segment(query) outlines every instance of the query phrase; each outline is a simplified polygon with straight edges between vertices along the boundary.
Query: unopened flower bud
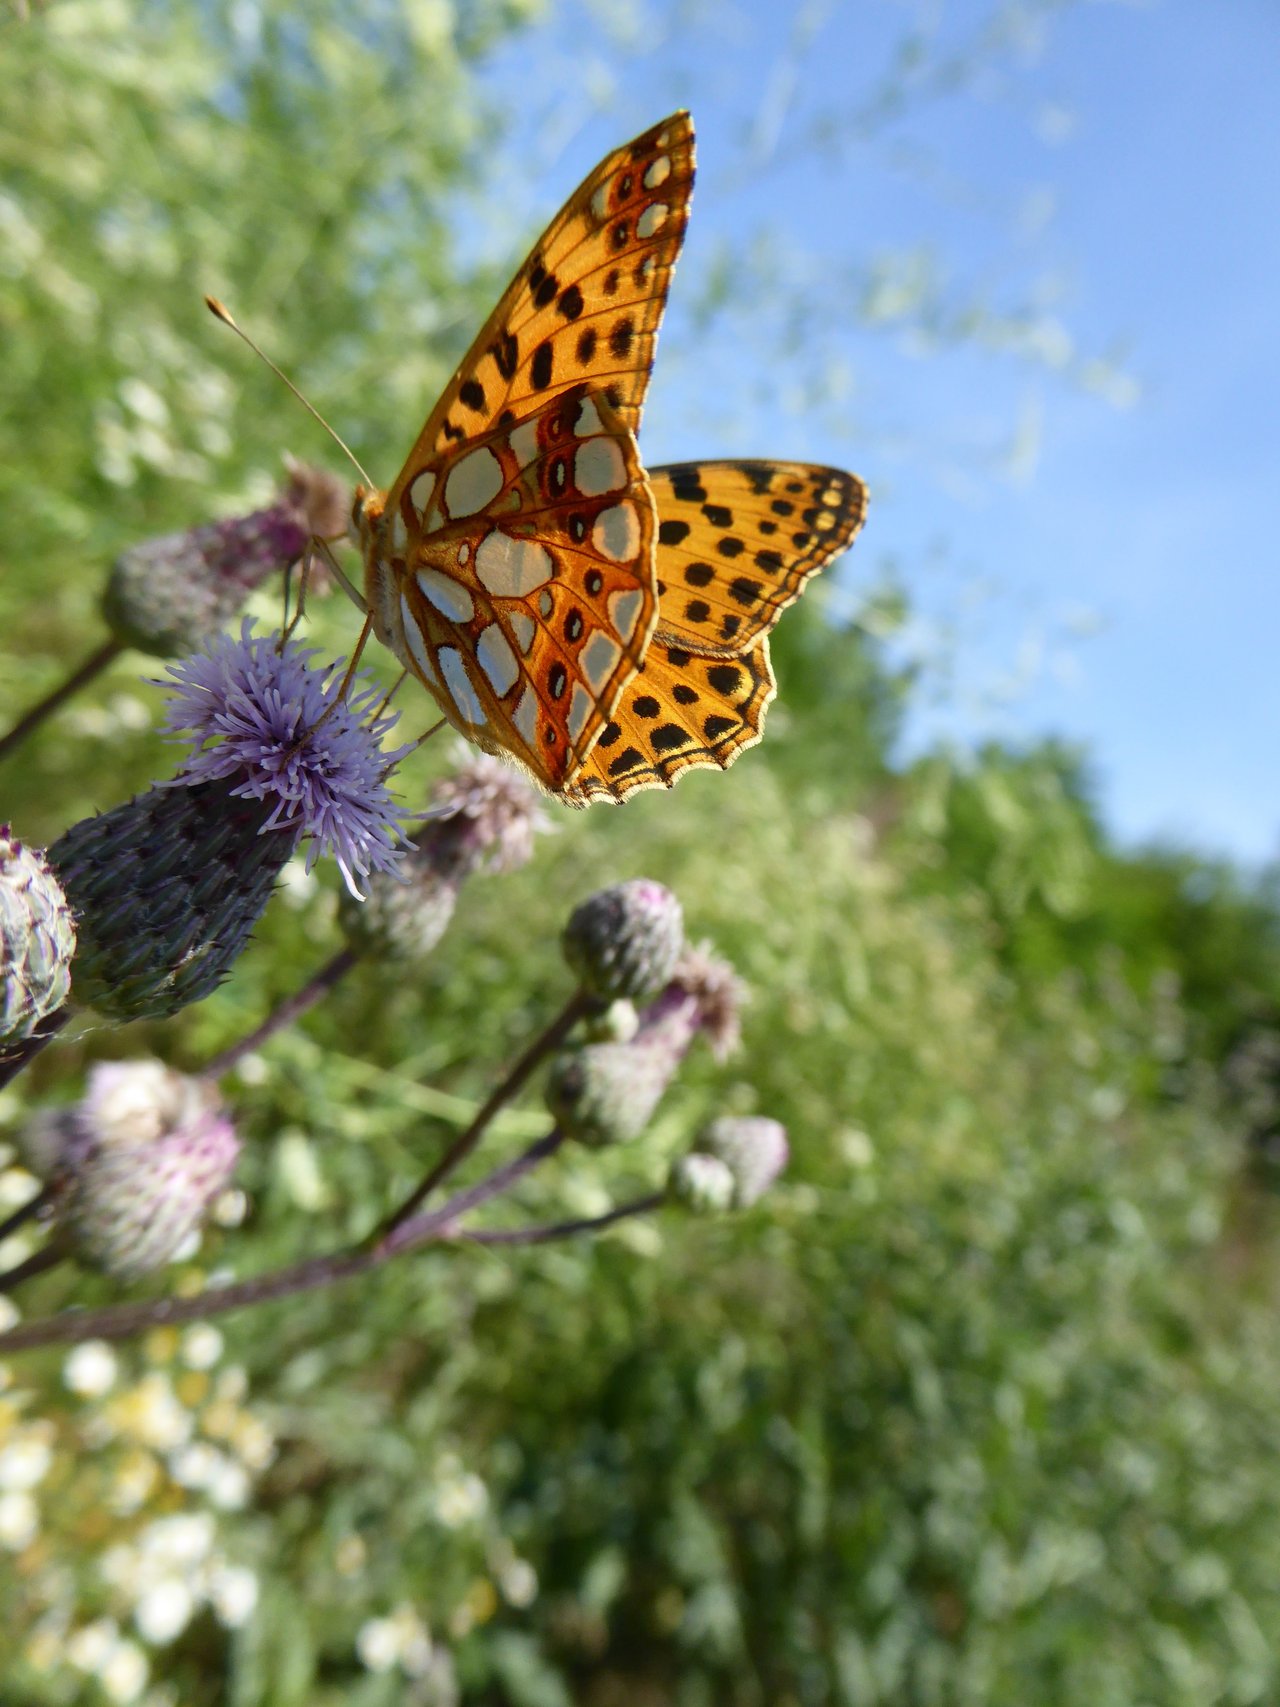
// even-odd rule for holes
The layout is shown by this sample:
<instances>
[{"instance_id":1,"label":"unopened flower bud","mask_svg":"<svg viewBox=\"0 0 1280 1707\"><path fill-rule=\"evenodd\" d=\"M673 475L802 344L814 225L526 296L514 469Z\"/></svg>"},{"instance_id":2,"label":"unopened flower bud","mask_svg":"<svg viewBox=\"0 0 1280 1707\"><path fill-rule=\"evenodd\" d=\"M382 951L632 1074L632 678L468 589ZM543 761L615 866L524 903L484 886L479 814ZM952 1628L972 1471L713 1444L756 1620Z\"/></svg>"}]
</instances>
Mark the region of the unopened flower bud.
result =
<instances>
[{"instance_id":1,"label":"unopened flower bud","mask_svg":"<svg viewBox=\"0 0 1280 1707\"><path fill-rule=\"evenodd\" d=\"M596 1148L628 1141L644 1131L677 1066L680 1055L635 1043L598 1043L562 1053L553 1061L547 1085L547 1101L550 1112L567 1135Z\"/></svg>"},{"instance_id":2,"label":"unopened flower bud","mask_svg":"<svg viewBox=\"0 0 1280 1707\"><path fill-rule=\"evenodd\" d=\"M668 1190L673 1199L696 1213L711 1214L724 1212L732 1206L734 1194L734 1177L727 1164L715 1156L695 1151L679 1157L673 1164L669 1175Z\"/></svg>"},{"instance_id":3,"label":"unopened flower bud","mask_svg":"<svg viewBox=\"0 0 1280 1707\"><path fill-rule=\"evenodd\" d=\"M785 1129L778 1121L762 1116L722 1116L709 1123L695 1142L694 1151L719 1160L728 1168L733 1181L732 1204L733 1208L749 1208L759 1201L773 1185L789 1160L789 1147Z\"/></svg>"},{"instance_id":4,"label":"unopened flower bud","mask_svg":"<svg viewBox=\"0 0 1280 1707\"><path fill-rule=\"evenodd\" d=\"M48 852L78 919L79 940L74 963L75 998L120 1022L166 1016L212 993L244 946L299 838L293 829L270 829L271 802L236 797L228 780L183 787L157 787L112 810L72 826Z\"/></svg>"},{"instance_id":5,"label":"unopened flower bud","mask_svg":"<svg viewBox=\"0 0 1280 1707\"><path fill-rule=\"evenodd\" d=\"M54 1187L55 1226L79 1261L123 1279L133 1279L168 1263L202 1225L209 1206L230 1180L240 1143L211 1086L150 1062L107 1063L92 1070L87 1096L76 1106L37 1119L24 1145L24 1154L44 1159L43 1177Z\"/></svg>"},{"instance_id":6,"label":"unopened flower bud","mask_svg":"<svg viewBox=\"0 0 1280 1707\"><path fill-rule=\"evenodd\" d=\"M431 816L412 839L399 867L402 881L390 874L373 874L367 883L365 901L345 895L340 902L339 920L350 946L361 953L398 961L419 961L437 944L451 920L461 886L471 876L482 871L513 871L532 857L534 833L547 826L534 789L512 767L486 755L468 761L433 789Z\"/></svg>"},{"instance_id":7,"label":"unopened flower bud","mask_svg":"<svg viewBox=\"0 0 1280 1707\"><path fill-rule=\"evenodd\" d=\"M662 885L648 879L635 879L608 887L590 896L571 914L562 939L566 961L587 990L608 1000L623 997L638 1001L647 1000L664 986L672 974L684 943L682 911L676 896Z\"/></svg>"},{"instance_id":8,"label":"unopened flower bud","mask_svg":"<svg viewBox=\"0 0 1280 1707\"><path fill-rule=\"evenodd\" d=\"M12 835L8 825L0 825L0 1048L27 1039L42 1019L57 1010L67 998L76 934L72 914L59 881L40 851L26 847Z\"/></svg>"},{"instance_id":9,"label":"unopened flower bud","mask_svg":"<svg viewBox=\"0 0 1280 1707\"><path fill-rule=\"evenodd\" d=\"M273 504L250 514L146 541L122 554L113 565L103 597L104 617L121 642L162 657L195 649L224 627L258 586L300 559L312 537L331 538L344 534L350 503L349 488L326 473L292 462L288 482Z\"/></svg>"}]
</instances>

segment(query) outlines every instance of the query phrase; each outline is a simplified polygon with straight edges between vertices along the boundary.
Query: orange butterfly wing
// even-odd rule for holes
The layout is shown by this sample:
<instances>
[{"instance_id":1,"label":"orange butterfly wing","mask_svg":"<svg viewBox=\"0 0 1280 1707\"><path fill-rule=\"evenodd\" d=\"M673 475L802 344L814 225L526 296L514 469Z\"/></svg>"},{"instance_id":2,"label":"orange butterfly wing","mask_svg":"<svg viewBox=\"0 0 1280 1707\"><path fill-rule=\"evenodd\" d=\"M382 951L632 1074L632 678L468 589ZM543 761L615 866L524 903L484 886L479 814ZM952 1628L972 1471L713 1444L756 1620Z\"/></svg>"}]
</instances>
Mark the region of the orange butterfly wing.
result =
<instances>
[{"instance_id":1,"label":"orange butterfly wing","mask_svg":"<svg viewBox=\"0 0 1280 1707\"><path fill-rule=\"evenodd\" d=\"M687 769L709 766L724 769L762 736L766 710L775 693L767 636L781 612L799 597L808 580L850 544L866 516L867 490L857 477L836 469L795 463L708 462L657 468L649 472L658 510L658 609L655 633L641 670L633 677L566 797L575 806L599 799L622 800L641 789L671 785Z\"/></svg>"},{"instance_id":2,"label":"orange butterfly wing","mask_svg":"<svg viewBox=\"0 0 1280 1707\"><path fill-rule=\"evenodd\" d=\"M565 797L573 805L585 805L596 799L622 800L641 789L671 786L685 770L701 767L727 768L739 754L761 739L766 709L777 691L765 636L739 657L721 659L696 655L654 636L643 665L628 684L618 706Z\"/></svg>"},{"instance_id":3,"label":"orange butterfly wing","mask_svg":"<svg viewBox=\"0 0 1280 1707\"><path fill-rule=\"evenodd\" d=\"M674 262L685 233L694 172L692 127L687 113L676 113L602 161L567 202L523 264L446 388L389 492L358 495L356 518L365 557L366 599L377 635L433 693L450 721L487 750L510 752L553 792L562 790L585 758L649 640L656 608L653 562L656 520L634 438ZM588 406L595 424L580 430L573 424ZM506 688L513 644L516 682ZM490 585L476 565L490 565Z\"/></svg>"},{"instance_id":4,"label":"orange butterfly wing","mask_svg":"<svg viewBox=\"0 0 1280 1707\"><path fill-rule=\"evenodd\" d=\"M649 470L659 514L660 635L694 651L714 656L735 656L772 627L783 610L800 596L809 579L849 546L865 519L868 492L860 478L837 469L789 462L746 461L689 463Z\"/></svg>"},{"instance_id":5,"label":"orange butterfly wing","mask_svg":"<svg viewBox=\"0 0 1280 1707\"><path fill-rule=\"evenodd\" d=\"M580 768L645 654L658 612L653 559L657 517L633 436L602 397L579 388L559 396L534 416L468 444L467 453L450 461L441 480L426 472L407 490L386 534L391 554L377 560L371 580L371 614L380 637L429 690L452 725L485 750L513 755L551 792L561 792Z\"/></svg>"},{"instance_id":6,"label":"orange butterfly wing","mask_svg":"<svg viewBox=\"0 0 1280 1707\"><path fill-rule=\"evenodd\" d=\"M392 499L422 470L449 456L456 448L499 425L506 410L519 417L535 411L564 390L584 383L603 390L624 425L636 433L673 268L684 238L694 177L694 140L690 115L679 111L606 157L584 180L531 250L438 400L391 491Z\"/></svg>"}]
</instances>

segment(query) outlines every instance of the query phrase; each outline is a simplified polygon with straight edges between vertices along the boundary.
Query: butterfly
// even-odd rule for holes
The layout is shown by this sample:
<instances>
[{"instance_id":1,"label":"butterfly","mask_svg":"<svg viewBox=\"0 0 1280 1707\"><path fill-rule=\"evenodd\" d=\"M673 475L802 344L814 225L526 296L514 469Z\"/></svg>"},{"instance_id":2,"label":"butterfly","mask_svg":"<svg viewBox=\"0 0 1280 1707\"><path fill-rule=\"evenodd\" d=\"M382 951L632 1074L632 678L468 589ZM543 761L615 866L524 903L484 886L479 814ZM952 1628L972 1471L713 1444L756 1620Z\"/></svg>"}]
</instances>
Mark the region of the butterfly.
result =
<instances>
[{"instance_id":1,"label":"butterfly","mask_svg":"<svg viewBox=\"0 0 1280 1707\"><path fill-rule=\"evenodd\" d=\"M576 806L666 783L692 765L725 764L758 738L774 688L765 635L809 576L848 544L865 511L865 489L851 475L794 464L711 463L645 472L636 438L662 312L686 226L694 176L693 130L688 113L678 112L606 157L576 190L523 262L429 416L394 484L385 492L358 487L352 521L365 561L365 601L374 634L432 694L448 722L485 751L510 755L553 794Z\"/></svg>"}]
</instances>

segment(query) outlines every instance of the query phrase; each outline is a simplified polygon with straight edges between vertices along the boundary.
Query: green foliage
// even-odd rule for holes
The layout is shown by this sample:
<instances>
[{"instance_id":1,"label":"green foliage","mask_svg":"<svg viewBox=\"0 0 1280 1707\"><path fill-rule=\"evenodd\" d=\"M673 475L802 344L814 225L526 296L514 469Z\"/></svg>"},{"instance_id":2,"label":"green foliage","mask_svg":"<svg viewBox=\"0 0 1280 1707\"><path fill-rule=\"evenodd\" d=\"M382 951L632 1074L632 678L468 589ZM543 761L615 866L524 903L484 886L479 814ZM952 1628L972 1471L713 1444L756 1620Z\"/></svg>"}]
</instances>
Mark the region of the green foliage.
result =
<instances>
[{"instance_id":1,"label":"green foliage","mask_svg":"<svg viewBox=\"0 0 1280 1707\"><path fill-rule=\"evenodd\" d=\"M1053 748L894 768L889 755L909 683L890 672L877 647L898 601L887 591L852 624L833 622L813 595L783 621L776 645L782 689L765 744L730 772L571 817L524 872L472 882L441 946L413 970L365 965L227 1085L246 1147L227 1227L173 1277L192 1288L225 1266L243 1276L362 1235L466 1122L496 1073L569 992L557 945L568 909L604 882L648 874L679 893L693 939L708 935L752 987L743 1052L725 1068L694 1054L645 1136L617 1153L567 1152L521 1192L520 1214L590 1213L663 1179L670 1158L711 1115L760 1112L786 1123L795 1158L784 1183L750 1216L627 1223L593 1243L431 1252L358 1282L229 1318L217 1336L162 1331L107 1361L45 1353L0 1364L0 1621L8 1633L3 1698L17 1707L100 1700L93 1674L193 1707L447 1702L453 1665L465 1699L498 1707L672 1703L687 1707L868 1707L875 1703L1189 1707L1269 1701L1280 1691L1280 1530L1273 1435L1280 1394L1269 1204L1241 1183L1241 1133L1218 1079L1243 1039L1275 1023L1279 985L1274 901L1190 857L1121 854L1100 831L1078 760ZM13 352L0 418L9 564L1 581L10 713L99 640L94 603L114 551L259 493L284 442L315 455L319 437L198 305L201 290L224 295L375 466L388 469L493 282L462 282L450 254L448 200L473 178L487 119L470 66L521 11L508 4L165 8L67 0L5 35L0 304ZM151 1051L191 1068L246 1030L339 946L333 886L294 870L228 985L169 1024L85 1030L44 1052L21 1082L26 1104L63 1100L89 1060ZM21 833L46 835L166 773L149 690L131 659L7 770L5 810ZM107 1298L103 1283L49 1275L22 1295L25 1311ZM199 1590L195 1616L164 1634L162 1584L177 1575ZM544 1129L534 1094L495 1128L494 1154ZM355 621L334 602L317 623L325 646L350 647Z\"/></svg>"}]
</instances>

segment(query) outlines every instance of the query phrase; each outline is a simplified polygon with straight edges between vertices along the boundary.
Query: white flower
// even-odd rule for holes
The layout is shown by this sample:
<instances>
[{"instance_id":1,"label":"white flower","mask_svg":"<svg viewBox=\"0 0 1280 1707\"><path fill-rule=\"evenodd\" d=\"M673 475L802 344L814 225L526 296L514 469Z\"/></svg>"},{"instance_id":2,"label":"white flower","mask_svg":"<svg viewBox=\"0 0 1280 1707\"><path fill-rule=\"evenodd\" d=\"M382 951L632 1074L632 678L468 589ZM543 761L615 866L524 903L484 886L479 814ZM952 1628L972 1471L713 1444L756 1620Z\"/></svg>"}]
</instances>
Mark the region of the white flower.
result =
<instances>
[{"instance_id":1,"label":"white flower","mask_svg":"<svg viewBox=\"0 0 1280 1707\"><path fill-rule=\"evenodd\" d=\"M356 1651L362 1663L368 1670L379 1673L389 1671L398 1661L400 1654L400 1636L394 1624L389 1618L375 1618L366 1621L360 1628L356 1637Z\"/></svg>"},{"instance_id":2,"label":"white flower","mask_svg":"<svg viewBox=\"0 0 1280 1707\"><path fill-rule=\"evenodd\" d=\"M118 1515L129 1515L139 1510L151 1494L160 1473L155 1460L150 1454L137 1448L121 1461L117 1467L108 1498L111 1509Z\"/></svg>"},{"instance_id":3,"label":"white flower","mask_svg":"<svg viewBox=\"0 0 1280 1707\"><path fill-rule=\"evenodd\" d=\"M435 1497L436 1514L440 1521L448 1528L459 1528L483 1514L488 1502L487 1489L478 1476L468 1472L449 1478L437 1491Z\"/></svg>"},{"instance_id":4,"label":"white flower","mask_svg":"<svg viewBox=\"0 0 1280 1707\"><path fill-rule=\"evenodd\" d=\"M153 1645L162 1645L172 1641L186 1628L195 1610L195 1601L185 1582L175 1576L159 1580L146 1590L135 1608L134 1622L143 1639Z\"/></svg>"},{"instance_id":5,"label":"white flower","mask_svg":"<svg viewBox=\"0 0 1280 1707\"><path fill-rule=\"evenodd\" d=\"M186 1446L172 1456L169 1462L170 1476L181 1486L196 1489L207 1488L227 1461L219 1451L207 1442L196 1441Z\"/></svg>"},{"instance_id":6,"label":"white flower","mask_svg":"<svg viewBox=\"0 0 1280 1707\"><path fill-rule=\"evenodd\" d=\"M70 1664L85 1672L99 1672L119 1640L119 1631L115 1620L104 1617L82 1627L73 1633L66 1645L66 1657Z\"/></svg>"},{"instance_id":7,"label":"white flower","mask_svg":"<svg viewBox=\"0 0 1280 1707\"><path fill-rule=\"evenodd\" d=\"M115 1645L98 1675L103 1690L114 1702L127 1703L136 1699L145 1687L149 1676L149 1666L144 1652L132 1641L122 1640Z\"/></svg>"},{"instance_id":8,"label":"white flower","mask_svg":"<svg viewBox=\"0 0 1280 1707\"><path fill-rule=\"evenodd\" d=\"M116 1394L104 1410L103 1419L112 1431L124 1434L157 1451L169 1452L184 1444L190 1437L193 1427L193 1418L174 1393L168 1375L162 1371L151 1371L134 1386Z\"/></svg>"},{"instance_id":9,"label":"white flower","mask_svg":"<svg viewBox=\"0 0 1280 1707\"><path fill-rule=\"evenodd\" d=\"M248 1502L250 1487L248 1474L242 1466L226 1459L221 1459L208 1485L209 1496L214 1505L224 1510L241 1510Z\"/></svg>"},{"instance_id":10,"label":"white flower","mask_svg":"<svg viewBox=\"0 0 1280 1707\"><path fill-rule=\"evenodd\" d=\"M6 1296L0 1296L0 1332L6 1332L17 1324L20 1319L20 1312L11 1299Z\"/></svg>"},{"instance_id":11,"label":"white flower","mask_svg":"<svg viewBox=\"0 0 1280 1707\"><path fill-rule=\"evenodd\" d=\"M139 1537L139 1543L151 1566L158 1569L186 1570L206 1560L214 1544L216 1525L212 1514L205 1512L175 1514L155 1520Z\"/></svg>"},{"instance_id":12,"label":"white flower","mask_svg":"<svg viewBox=\"0 0 1280 1707\"><path fill-rule=\"evenodd\" d=\"M220 1357L225 1343L217 1328L207 1321L202 1321L193 1328L188 1328L177 1353L189 1369L211 1369Z\"/></svg>"},{"instance_id":13,"label":"white flower","mask_svg":"<svg viewBox=\"0 0 1280 1707\"><path fill-rule=\"evenodd\" d=\"M63 1368L63 1382L68 1389L81 1397L96 1398L107 1392L114 1383L118 1372L118 1360L106 1342L91 1339L76 1346L66 1358Z\"/></svg>"},{"instance_id":14,"label":"white flower","mask_svg":"<svg viewBox=\"0 0 1280 1707\"><path fill-rule=\"evenodd\" d=\"M0 1547L15 1552L21 1551L34 1539L39 1527L39 1513L35 1502L28 1493L19 1491L0 1494Z\"/></svg>"},{"instance_id":15,"label":"white flower","mask_svg":"<svg viewBox=\"0 0 1280 1707\"><path fill-rule=\"evenodd\" d=\"M13 1491L27 1490L36 1486L44 1477L52 1460L52 1447L42 1431L34 1427L23 1432L0 1452L0 1488Z\"/></svg>"},{"instance_id":16,"label":"white flower","mask_svg":"<svg viewBox=\"0 0 1280 1707\"><path fill-rule=\"evenodd\" d=\"M209 1582L209 1599L220 1622L228 1628L238 1628L247 1622L256 1607L259 1596L259 1584L255 1573L246 1567L225 1565L214 1570Z\"/></svg>"},{"instance_id":17,"label":"white flower","mask_svg":"<svg viewBox=\"0 0 1280 1707\"><path fill-rule=\"evenodd\" d=\"M231 1438L231 1442L243 1463L251 1470L262 1470L272 1462L276 1452L276 1443L268 1428L259 1419L248 1412L243 1412L237 1420Z\"/></svg>"},{"instance_id":18,"label":"white flower","mask_svg":"<svg viewBox=\"0 0 1280 1707\"><path fill-rule=\"evenodd\" d=\"M500 1585L507 1602L518 1609L529 1606L536 1596L538 1589L538 1576L533 1566L525 1559L515 1558L503 1569L500 1578Z\"/></svg>"}]
</instances>

